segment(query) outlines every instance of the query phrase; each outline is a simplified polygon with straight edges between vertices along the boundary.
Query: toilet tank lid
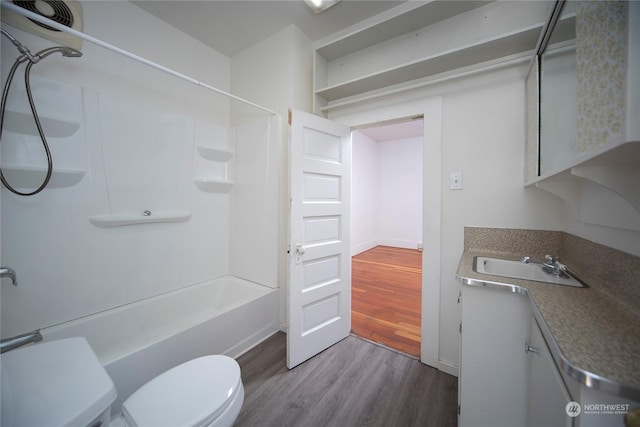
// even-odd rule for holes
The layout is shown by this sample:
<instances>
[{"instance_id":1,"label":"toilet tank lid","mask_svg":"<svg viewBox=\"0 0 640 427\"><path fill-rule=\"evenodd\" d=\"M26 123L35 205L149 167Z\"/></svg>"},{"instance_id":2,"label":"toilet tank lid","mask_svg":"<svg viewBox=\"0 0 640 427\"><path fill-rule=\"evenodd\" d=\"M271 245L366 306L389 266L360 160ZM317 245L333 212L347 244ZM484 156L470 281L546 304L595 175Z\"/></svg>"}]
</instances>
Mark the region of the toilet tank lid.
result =
<instances>
[{"instance_id":1,"label":"toilet tank lid","mask_svg":"<svg viewBox=\"0 0 640 427\"><path fill-rule=\"evenodd\" d=\"M116 391L113 383L85 338L78 337L51 341L47 341L7 352L0 357L0 365L2 369L2 425L43 425L55 427L87 425L108 408L116 398Z\"/></svg>"},{"instance_id":2,"label":"toilet tank lid","mask_svg":"<svg viewBox=\"0 0 640 427\"><path fill-rule=\"evenodd\" d=\"M234 359L223 355L210 355L188 361L167 371L148 382L132 395L123 403L122 410L127 421L136 426L167 426L176 427L181 426L198 427L207 425L216 418L225 410L241 386L240 367Z\"/></svg>"}]
</instances>

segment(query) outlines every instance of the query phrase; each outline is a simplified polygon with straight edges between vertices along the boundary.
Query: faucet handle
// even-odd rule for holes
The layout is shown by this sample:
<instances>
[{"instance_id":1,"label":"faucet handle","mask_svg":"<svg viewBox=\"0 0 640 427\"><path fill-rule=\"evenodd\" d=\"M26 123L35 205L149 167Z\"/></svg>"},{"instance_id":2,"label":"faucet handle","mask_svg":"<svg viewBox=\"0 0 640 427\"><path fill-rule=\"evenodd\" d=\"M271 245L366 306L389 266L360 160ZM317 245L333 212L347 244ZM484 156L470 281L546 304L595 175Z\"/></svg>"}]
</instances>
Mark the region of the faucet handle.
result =
<instances>
[{"instance_id":1,"label":"faucet handle","mask_svg":"<svg viewBox=\"0 0 640 427\"><path fill-rule=\"evenodd\" d=\"M552 256L547 254L546 256L545 254L545 259L548 263L553 264L554 264L560 261L558 256Z\"/></svg>"}]
</instances>

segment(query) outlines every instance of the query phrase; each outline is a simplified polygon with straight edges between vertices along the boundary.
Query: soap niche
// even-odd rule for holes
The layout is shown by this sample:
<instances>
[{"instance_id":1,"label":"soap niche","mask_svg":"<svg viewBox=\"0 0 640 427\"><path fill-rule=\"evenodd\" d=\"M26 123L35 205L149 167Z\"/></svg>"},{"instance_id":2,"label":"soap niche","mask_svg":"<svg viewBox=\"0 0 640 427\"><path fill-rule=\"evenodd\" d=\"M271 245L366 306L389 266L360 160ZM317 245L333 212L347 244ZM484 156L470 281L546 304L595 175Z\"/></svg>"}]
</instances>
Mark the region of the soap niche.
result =
<instances>
[{"instance_id":1,"label":"soap niche","mask_svg":"<svg viewBox=\"0 0 640 427\"><path fill-rule=\"evenodd\" d=\"M52 174L46 189L66 188L77 184L84 178L87 161L86 148L81 124L83 119L82 100L82 88L72 86L34 75L31 80L32 91L38 94L38 116L54 161ZM20 191L29 191L37 189L44 181L47 173L47 160L45 150L28 103L26 91L22 85L14 85L8 96L2 138L2 171L9 184Z\"/></svg>"},{"instance_id":2,"label":"soap niche","mask_svg":"<svg viewBox=\"0 0 640 427\"><path fill-rule=\"evenodd\" d=\"M214 193L228 193L234 187L235 173L235 128L225 128L196 120L194 137L195 145L194 166L195 170L194 177L194 184L200 191Z\"/></svg>"}]
</instances>

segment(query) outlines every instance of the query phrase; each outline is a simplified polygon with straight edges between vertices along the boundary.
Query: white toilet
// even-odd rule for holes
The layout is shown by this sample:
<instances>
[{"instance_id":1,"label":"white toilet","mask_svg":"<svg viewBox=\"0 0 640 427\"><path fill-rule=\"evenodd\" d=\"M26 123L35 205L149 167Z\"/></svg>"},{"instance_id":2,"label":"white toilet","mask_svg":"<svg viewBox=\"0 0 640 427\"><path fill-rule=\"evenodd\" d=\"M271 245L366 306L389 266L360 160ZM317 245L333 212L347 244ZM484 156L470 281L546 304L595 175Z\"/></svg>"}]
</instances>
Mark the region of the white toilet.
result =
<instances>
[{"instance_id":1,"label":"white toilet","mask_svg":"<svg viewBox=\"0 0 640 427\"><path fill-rule=\"evenodd\" d=\"M86 340L82 338L72 338L42 343L8 352L1 355L2 379L2 409L0 422L3 427L15 425L45 425L53 427L72 426L151 427L231 427L238 416L244 400L244 392L239 365L232 358L222 355L213 355L197 358L170 369L148 382L126 399L122 406L122 414L110 421L110 407L116 397L115 386Z\"/></svg>"}]
</instances>

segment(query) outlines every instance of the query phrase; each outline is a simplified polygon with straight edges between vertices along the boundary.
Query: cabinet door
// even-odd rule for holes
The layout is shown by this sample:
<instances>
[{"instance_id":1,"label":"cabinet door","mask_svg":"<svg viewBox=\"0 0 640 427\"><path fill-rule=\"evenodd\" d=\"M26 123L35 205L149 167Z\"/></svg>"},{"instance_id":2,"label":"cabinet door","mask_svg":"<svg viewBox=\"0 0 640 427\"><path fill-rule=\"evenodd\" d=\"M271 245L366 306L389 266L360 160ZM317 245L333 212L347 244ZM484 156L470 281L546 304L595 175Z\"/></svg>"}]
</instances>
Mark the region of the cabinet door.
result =
<instances>
[{"instance_id":1,"label":"cabinet door","mask_svg":"<svg viewBox=\"0 0 640 427\"><path fill-rule=\"evenodd\" d=\"M460 412L459 423L460 427L475 427L522 426L526 424L527 406L527 359L524 349L524 343L528 337L532 313L527 298L520 294L498 289L470 286L465 286L463 290L462 313L462 330L459 392L460 398Z\"/></svg>"},{"instance_id":2,"label":"cabinet door","mask_svg":"<svg viewBox=\"0 0 640 427\"><path fill-rule=\"evenodd\" d=\"M552 357L536 320L532 318L530 337L528 344L530 348L529 352L528 405L528 427L542 427L555 426L572 427L574 418L569 417L565 410L567 403L572 401L564 382Z\"/></svg>"}]
</instances>

